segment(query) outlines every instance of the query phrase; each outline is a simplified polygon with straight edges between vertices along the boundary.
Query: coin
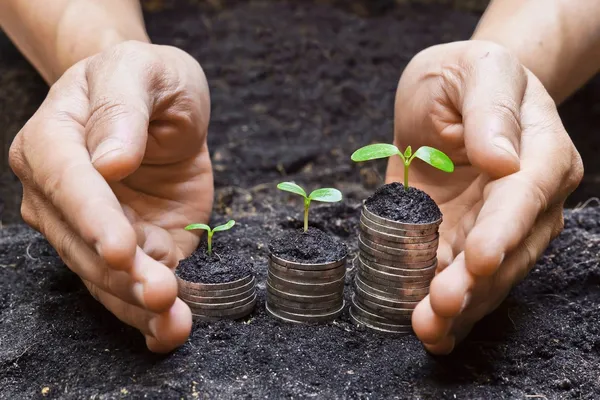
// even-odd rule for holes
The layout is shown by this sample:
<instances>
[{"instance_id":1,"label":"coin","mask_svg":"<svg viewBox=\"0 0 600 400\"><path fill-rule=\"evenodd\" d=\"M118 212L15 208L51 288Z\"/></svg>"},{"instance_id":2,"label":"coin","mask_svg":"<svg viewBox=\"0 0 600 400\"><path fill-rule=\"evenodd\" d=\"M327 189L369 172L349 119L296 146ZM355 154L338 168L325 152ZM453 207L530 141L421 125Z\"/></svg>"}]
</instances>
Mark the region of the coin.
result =
<instances>
[{"instance_id":1,"label":"coin","mask_svg":"<svg viewBox=\"0 0 600 400\"><path fill-rule=\"evenodd\" d=\"M309 316L316 315L318 316L334 312L340 309L343 304L343 299L341 298L332 306L325 308L309 309L303 308L291 307L278 301L274 301L271 297L267 300L271 300L266 303L273 309L280 310L286 312L294 314Z\"/></svg>"},{"instance_id":2,"label":"coin","mask_svg":"<svg viewBox=\"0 0 600 400\"><path fill-rule=\"evenodd\" d=\"M249 302L256 297L256 293L251 293L249 296L243 299L231 302L223 303L203 303L188 301L184 301L191 309L212 310L219 310L230 309L247 304Z\"/></svg>"},{"instance_id":3,"label":"coin","mask_svg":"<svg viewBox=\"0 0 600 400\"><path fill-rule=\"evenodd\" d=\"M275 304L275 306L284 306L289 308L293 308L297 310L318 310L329 309L333 307L339 308L343 301L343 297L341 293L336 299L326 301L308 302L301 302L289 300L285 298L277 296L273 292L268 290L267 293L267 302Z\"/></svg>"},{"instance_id":4,"label":"coin","mask_svg":"<svg viewBox=\"0 0 600 400\"><path fill-rule=\"evenodd\" d=\"M355 277L356 284L360 284L364 290L374 295L385 297L394 297L399 300L412 301L417 301L423 299L429 292L429 287L414 289L400 289L376 284L369 281L359 274L358 273Z\"/></svg>"},{"instance_id":5,"label":"coin","mask_svg":"<svg viewBox=\"0 0 600 400\"><path fill-rule=\"evenodd\" d=\"M276 263L283 266L296 269L310 271L318 271L322 270L333 269L340 266L344 264L346 260L346 256L340 260L335 261L326 263L322 263L314 264L297 262L285 260L271 253L270 256L271 260Z\"/></svg>"},{"instance_id":6,"label":"coin","mask_svg":"<svg viewBox=\"0 0 600 400\"><path fill-rule=\"evenodd\" d=\"M424 278L414 281L415 277L408 278L408 280L402 280L402 277L387 274L388 277L380 276L381 273L359 262L358 265L358 269L362 277L363 277L371 282L386 286L389 286L397 288L404 288L409 289L426 287L430 285L431 279Z\"/></svg>"},{"instance_id":7,"label":"coin","mask_svg":"<svg viewBox=\"0 0 600 400\"><path fill-rule=\"evenodd\" d=\"M432 260L436 257L436 251L405 251L396 249L388 248L384 246L375 245L381 249L374 248L372 243L365 243L365 241L359 234L359 249L369 254L377 263L380 260L389 260L396 263L403 262L411 263L420 262L424 262ZM383 248L386 251L382 251Z\"/></svg>"},{"instance_id":8,"label":"coin","mask_svg":"<svg viewBox=\"0 0 600 400\"><path fill-rule=\"evenodd\" d=\"M403 325L407 326L410 325L410 319L407 320L406 318L401 322L397 322L393 319L388 318L382 315L376 314L374 312L370 311L363 306L357 301L356 296L352 296L352 309L356 315L361 317L366 320L370 321L371 323L391 325Z\"/></svg>"},{"instance_id":9,"label":"coin","mask_svg":"<svg viewBox=\"0 0 600 400\"><path fill-rule=\"evenodd\" d=\"M408 262L406 261L398 261L394 259L387 259L377 258L373 256L368 253L361 250L359 254L363 259L382 265L392 268L409 269L422 269L428 267L437 262L437 258L433 258L432 260L420 261L417 262L413 261Z\"/></svg>"},{"instance_id":10,"label":"coin","mask_svg":"<svg viewBox=\"0 0 600 400\"><path fill-rule=\"evenodd\" d=\"M391 267L378 263L369 260L364 257L362 253L356 258L361 262L366 265L378 271L393 275L399 276L405 278L434 278L437 266L437 262L436 262L429 266L424 268L414 269L410 269Z\"/></svg>"},{"instance_id":11,"label":"coin","mask_svg":"<svg viewBox=\"0 0 600 400\"><path fill-rule=\"evenodd\" d=\"M387 226L398 229L412 230L425 231L429 231L438 228L442 221L441 218L435 221L427 223L404 223L396 221L381 217L372 212L365 206L363 206L363 212L367 218L381 225Z\"/></svg>"},{"instance_id":12,"label":"coin","mask_svg":"<svg viewBox=\"0 0 600 400\"><path fill-rule=\"evenodd\" d=\"M378 232L395 235L397 236L408 237L424 238L424 237L433 239L432 235L433 236L438 233L438 228L428 230L424 231L419 230L415 230L397 229L392 227L379 224L368 218L363 211L360 217L360 224L368 227Z\"/></svg>"},{"instance_id":13,"label":"coin","mask_svg":"<svg viewBox=\"0 0 600 400\"><path fill-rule=\"evenodd\" d=\"M256 303L256 294L250 300L250 301L245 304L231 308L225 309L207 309L194 307L190 307L192 313L197 315L209 317L219 317L226 318L232 316L236 316L245 312L249 312L255 307Z\"/></svg>"},{"instance_id":14,"label":"coin","mask_svg":"<svg viewBox=\"0 0 600 400\"><path fill-rule=\"evenodd\" d=\"M213 317L200 314L196 314L192 312L192 318L199 321L212 322L222 320L234 320L243 318L249 315L253 311L253 307L236 314L234 314L221 317Z\"/></svg>"},{"instance_id":15,"label":"coin","mask_svg":"<svg viewBox=\"0 0 600 400\"><path fill-rule=\"evenodd\" d=\"M398 301L397 298L393 298L381 296L374 295L362 289L359 285L355 284L354 286L356 294L358 297L366 299L376 303L392 307L410 309L414 309L419 302L420 301Z\"/></svg>"},{"instance_id":16,"label":"coin","mask_svg":"<svg viewBox=\"0 0 600 400\"><path fill-rule=\"evenodd\" d=\"M229 296L208 296L210 297L190 295L185 293L180 293L179 296L183 301L186 301L198 303L228 303L245 299L255 293L255 286L242 293Z\"/></svg>"},{"instance_id":17,"label":"coin","mask_svg":"<svg viewBox=\"0 0 600 400\"><path fill-rule=\"evenodd\" d=\"M406 283L410 286L412 284L416 284L420 282L426 282L429 284L434 276L435 272L435 269L431 268L421 275L416 275L408 276L386 273L388 272L383 272L371 266L376 264L368 264L358 256L356 260L358 267L366 274L381 279L385 279L394 282Z\"/></svg>"},{"instance_id":18,"label":"coin","mask_svg":"<svg viewBox=\"0 0 600 400\"><path fill-rule=\"evenodd\" d=\"M338 291L343 289L345 280L344 277L334 281L321 283L310 283L293 281L282 277L269 270L268 273L268 279L272 284L272 286L280 290L291 293L306 294L326 294Z\"/></svg>"},{"instance_id":19,"label":"coin","mask_svg":"<svg viewBox=\"0 0 600 400\"><path fill-rule=\"evenodd\" d=\"M323 295L315 295L297 294L285 292L273 287L270 282L267 281L266 288L268 293L271 293L279 298L283 298L294 302L311 304L312 303L318 303L331 301L339 299L343 294L343 290Z\"/></svg>"},{"instance_id":20,"label":"coin","mask_svg":"<svg viewBox=\"0 0 600 400\"><path fill-rule=\"evenodd\" d=\"M401 323L410 324L412 315L413 309L407 309L395 308L384 306L380 304L372 302L363 298L360 298L360 296L356 296L355 302L359 305L365 310L367 310L376 315L384 317L389 319L395 323Z\"/></svg>"},{"instance_id":21,"label":"coin","mask_svg":"<svg viewBox=\"0 0 600 400\"><path fill-rule=\"evenodd\" d=\"M179 294L185 296L189 295L203 297L215 297L230 296L238 294L243 293L252 288L255 287L256 279L252 277L251 281L246 283L241 286L234 288L230 289L218 290L200 290L187 287L189 286L181 285L181 281L178 281L178 290Z\"/></svg>"},{"instance_id":22,"label":"coin","mask_svg":"<svg viewBox=\"0 0 600 400\"><path fill-rule=\"evenodd\" d=\"M367 246L373 249L386 254L396 256L400 259L413 260L419 261L433 259L437 253L437 246L432 248L415 250L411 249L407 249L397 244L393 247L387 246L373 242L362 234L359 234L359 240L361 241Z\"/></svg>"},{"instance_id":23,"label":"coin","mask_svg":"<svg viewBox=\"0 0 600 400\"><path fill-rule=\"evenodd\" d=\"M339 316L344 309L344 303L340 309L333 312L327 314L315 315L306 315L286 312L267 304L266 309L267 313L273 317L281 320L285 322L291 322L300 323L305 322L309 323L314 322L314 323L331 321Z\"/></svg>"},{"instance_id":24,"label":"coin","mask_svg":"<svg viewBox=\"0 0 600 400\"><path fill-rule=\"evenodd\" d=\"M362 232L372 236L378 236L382 239L390 242L406 244L425 243L433 241L439 238L439 233L436 232L430 235L424 236L406 236L396 233L383 231L379 230L374 226L370 226L366 224L361 220L359 226Z\"/></svg>"},{"instance_id":25,"label":"coin","mask_svg":"<svg viewBox=\"0 0 600 400\"><path fill-rule=\"evenodd\" d=\"M370 232L366 232L363 225L361 225L361 230L360 235L365 238L374 243L380 244L385 246L390 247L408 250L420 250L437 249L439 242L438 233L434 239L426 241L427 240L414 241L411 243L400 242L393 240L388 240L394 238L399 238L398 236L381 234L374 231Z\"/></svg>"},{"instance_id":26,"label":"coin","mask_svg":"<svg viewBox=\"0 0 600 400\"><path fill-rule=\"evenodd\" d=\"M412 326L387 325L380 323L373 323L368 320L355 314L354 308L351 308L349 313L351 319L355 324L360 326L364 326L368 328L382 333L398 335L408 334L413 333ZM383 328L384 325L387 328Z\"/></svg>"},{"instance_id":27,"label":"coin","mask_svg":"<svg viewBox=\"0 0 600 400\"><path fill-rule=\"evenodd\" d=\"M343 264L333 269L318 271L297 270L292 268L281 266L274 262L269 261L269 268L275 271L279 276L286 276L295 281L299 281L316 282L326 280L330 281L339 279L344 276L346 271L345 264Z\"/></svg>"},{"instance_id":28,"label":"coin","mask_svg":"<svg viewBox=\"0 0 600 400\"><path fill-rule=\"evenodd\" d=\"M190 290L209 291L214 291L232 289L237 288L251 281L254 277L251 273L245 277L234 281L222 283L198 283L187 281L177 277L178 284L183 287Z\"/></svg>"}]
</instances>

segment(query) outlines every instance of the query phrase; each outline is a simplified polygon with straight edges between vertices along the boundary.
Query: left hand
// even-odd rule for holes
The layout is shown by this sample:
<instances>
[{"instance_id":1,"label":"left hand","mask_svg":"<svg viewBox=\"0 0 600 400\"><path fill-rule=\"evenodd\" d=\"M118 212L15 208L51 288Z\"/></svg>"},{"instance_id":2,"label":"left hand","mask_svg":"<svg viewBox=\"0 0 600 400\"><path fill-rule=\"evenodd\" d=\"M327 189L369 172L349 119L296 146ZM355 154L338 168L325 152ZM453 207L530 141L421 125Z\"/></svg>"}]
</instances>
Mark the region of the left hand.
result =
<instances>
[{"instance_id":1,"label":"left hand","mask_svg":"<svg viewBox=\"0 0 600 400\"><path fill-rule=\"evenodd\" d=\"M398 87L395 110L395 144L402 150L410 144L415 151L421 144L439 148L452 158L458 168L450 176L418 161L410 166L409 184L424 190L437 202L443 213L438 258L438 272L431 285L430 293L415 309L412 320L414 331L430 352L440 354L452 352L456 342L465 337L474 324L497 307L517 282L525 277L552 239L562 230L564 200L580 183L583 173L582 161L560 120L555 104L539 80L505 49L491 42L469 41L435 46L420 53L413 59L404 72ZM389 161L386 182L403 181L403 165L397 156Z\"/></svg>"}]
</instances>

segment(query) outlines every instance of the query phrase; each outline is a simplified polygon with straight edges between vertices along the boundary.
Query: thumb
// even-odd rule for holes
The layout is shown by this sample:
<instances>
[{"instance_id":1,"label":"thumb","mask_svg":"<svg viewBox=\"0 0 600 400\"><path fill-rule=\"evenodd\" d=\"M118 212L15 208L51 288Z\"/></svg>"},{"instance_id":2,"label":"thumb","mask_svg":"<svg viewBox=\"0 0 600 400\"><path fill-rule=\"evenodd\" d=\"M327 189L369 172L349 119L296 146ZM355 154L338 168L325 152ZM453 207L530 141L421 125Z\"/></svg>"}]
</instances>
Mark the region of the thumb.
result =
<instances>
[{"instance_id":1,"label":"thumb","mask_svg":"<svg viewBox=\"0 0 600 400\"><path fill-rule=\"evenodd\" d=\"M143 74L135 73L141 69L126 62L118 64L104 61L100 59L91 62L89 66L88 77L90 108L90 114L86 127L86 142L93 166L107 181L118 181L128 176L138 169L142 162L146 148L151 107L148 79L142 78Z\"/></svg>"},{"instance_id":2,"label":"thumb","mask_svg":"<svg viewBox=\"0 0 600 400\"><path fill-rule=\"evenodd\" d=\"M468 57L476 61L470 63L472 67L465 76L462 97L462 113L465 145L470 163L492 177L498 178L517 172L520 168L519 154L521 134L520 117L521 107L527 84L526 70L505 48L489 43L482 44L482 46L473 46L469 52Z\"/></svg>"}]
</instances>

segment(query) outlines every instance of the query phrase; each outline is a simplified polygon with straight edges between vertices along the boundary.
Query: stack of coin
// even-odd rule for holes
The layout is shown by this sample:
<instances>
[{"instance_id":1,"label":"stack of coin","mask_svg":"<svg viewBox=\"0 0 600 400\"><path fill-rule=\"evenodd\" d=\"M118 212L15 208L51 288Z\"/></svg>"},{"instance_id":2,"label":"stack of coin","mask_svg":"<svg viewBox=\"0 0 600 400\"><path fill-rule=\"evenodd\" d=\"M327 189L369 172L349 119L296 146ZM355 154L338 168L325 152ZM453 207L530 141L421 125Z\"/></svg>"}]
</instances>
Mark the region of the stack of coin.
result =
<instances>
[{"instance_id":1,"label":"stack of coin","mask_svg":"<svg viewBox=\"0 0 600 400\"><path fill-rule=\"evenodd\" d=\"M343 292L346 268L346 257L334 262L319 264L305 264L285 260L270 254L267 284L267 298L266 311L272 316L285 322L308 323L326 322L334 319L341 314L344 306Z\"/></svg>"},{"instance_id":2,"label":"stack of coin","mask_svg":"<svg viewBox=\"0 0 600 400\"><path fill-rule=\"evenodd\" d=\"M436 256L439 238L438 229L442 219L426 224L402 223L380 217L363 207L360 221L359 254L355 261L357 269L350 313L352 320L356 323L382 332L400 334L412 332L411 316L416 304L428 294L431 281L434 276L437 263Z\"/></svg>"},{"instance_id":3,"label":"stack of coin","mask_svg":"<svg viewBox=\"0 0 600 400\"><path fill-rule=\"evenodd\" d=\"M251 313L256 304L256 279L251 273L248 276L231 282L221 283L196 283L183 280L177 276L179 297L190 307L194 319L206 321L213 321L221 319L237 319L242 318Z\"/></svg>"}]
</instances>

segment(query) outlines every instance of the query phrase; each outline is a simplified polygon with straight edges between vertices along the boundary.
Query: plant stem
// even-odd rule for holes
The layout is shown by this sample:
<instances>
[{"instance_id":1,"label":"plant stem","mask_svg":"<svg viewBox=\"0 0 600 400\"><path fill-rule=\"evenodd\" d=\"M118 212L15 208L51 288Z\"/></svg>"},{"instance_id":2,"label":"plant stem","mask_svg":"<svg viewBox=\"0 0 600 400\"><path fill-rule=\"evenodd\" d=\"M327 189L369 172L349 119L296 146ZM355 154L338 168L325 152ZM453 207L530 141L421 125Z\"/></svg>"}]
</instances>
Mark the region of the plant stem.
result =
<instances>
[{"instance_id":1,"label":"plant stem","mask_svg":"<svg viewBox=\"0 0 600 400\"><path fill-rule=\"evenodd\" d=\"M404 185L405 191L408 191L409 186L408 185L408 175L410 162L405 161L404 164Z\"/></svg>"},{"instance_id":2,"label":"plant stem","mask_svg":"<svg viewBox=\"0 0 600 400\"><path fill-rule=\"evenodd\" d=\"M309 198L305 198L304 201L304 232L307 232L308 230L308 222L309 208L311 200Z\"/></svg>"},{"instance_id":3,"label":"plant stem","mask_svg":"<svg viewBox=\"0 0 600 400\"><path fill-rule=\"evenodd\" d=\"M212 237L214 232L210 231L208 232L207 241L207 251L209 256L213 255L212 254Z\"/></svg>"}]
</instances>

